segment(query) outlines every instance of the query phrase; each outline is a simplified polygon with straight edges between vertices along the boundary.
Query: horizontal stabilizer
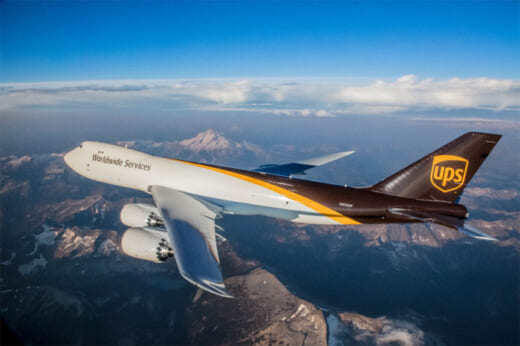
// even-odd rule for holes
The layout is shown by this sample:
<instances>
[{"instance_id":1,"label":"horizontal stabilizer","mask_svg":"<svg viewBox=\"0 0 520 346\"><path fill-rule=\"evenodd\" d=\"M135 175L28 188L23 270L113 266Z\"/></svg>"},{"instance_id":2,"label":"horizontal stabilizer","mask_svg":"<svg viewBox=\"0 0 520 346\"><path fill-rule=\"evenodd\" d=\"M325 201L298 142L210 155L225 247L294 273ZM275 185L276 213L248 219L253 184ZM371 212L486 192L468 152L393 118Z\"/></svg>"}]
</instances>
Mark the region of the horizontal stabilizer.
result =
<instances>
[{"instance_id":1,"label":"horizontal stabilizer","mask_svg":"<svg viewBox=\"0 0 520 346\"><path fill-rule=\"evenodd\" d=\"M458 227L457 229L461 232L471 237L478 239L495 241L499 240L489 235L470 225L466 224L465 223L463 227Z\"/></svg>"},{"instance_id":2,"label":"horizontal stabilizer","mask_svg":"<svg viewBox=\"0 0 520 346\"><path fill-rule=\"evenodd\" d=\"M465 220L461 219L455 217L420 211L410 210L398 208L392 208L388 211L395 215L403 216L413 220L415 220L427 223L434 223L456 230L473 238L484 240L496 241L499 240L485 233L466 223Z\"/></svg>"},{"instance_id":3,"label":"horizontal stabilizer","mask_svg":"<svg viewBox=\"0 0 520 346\"><path fill-rule=\"evenodd\" d=\"M252 171L284 176L299 175L304 175L306 170L329 163L331 162L347 156L352 154L356 151L345 151L347 152L342 152L330 154L325 155L305 160L292 163L276 165L272 164L268 165L264 165Z\"/></svg>"}]
</instances>

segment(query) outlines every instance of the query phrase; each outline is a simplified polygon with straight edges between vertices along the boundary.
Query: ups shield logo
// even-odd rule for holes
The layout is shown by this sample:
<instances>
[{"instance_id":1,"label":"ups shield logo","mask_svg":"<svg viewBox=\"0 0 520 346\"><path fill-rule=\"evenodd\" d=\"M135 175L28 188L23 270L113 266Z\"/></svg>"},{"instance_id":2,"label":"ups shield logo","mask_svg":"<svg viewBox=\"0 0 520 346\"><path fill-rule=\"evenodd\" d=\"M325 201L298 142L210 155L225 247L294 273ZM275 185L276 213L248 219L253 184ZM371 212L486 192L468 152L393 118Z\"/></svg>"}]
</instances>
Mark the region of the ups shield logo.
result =
<instances>
[{"instance_id":1,"label":"ups shield logo","mask_svg":"<svg viewBox=\"0 0 520 346\"><path fill-rule=\"evenodd\" d=\"M439 155L434 157L431 172L431 184L439 190L445 193L456 190L462 186L465 180L468 165L469 161L459 156L449 155Z\"/></svg>"}]
</instances>

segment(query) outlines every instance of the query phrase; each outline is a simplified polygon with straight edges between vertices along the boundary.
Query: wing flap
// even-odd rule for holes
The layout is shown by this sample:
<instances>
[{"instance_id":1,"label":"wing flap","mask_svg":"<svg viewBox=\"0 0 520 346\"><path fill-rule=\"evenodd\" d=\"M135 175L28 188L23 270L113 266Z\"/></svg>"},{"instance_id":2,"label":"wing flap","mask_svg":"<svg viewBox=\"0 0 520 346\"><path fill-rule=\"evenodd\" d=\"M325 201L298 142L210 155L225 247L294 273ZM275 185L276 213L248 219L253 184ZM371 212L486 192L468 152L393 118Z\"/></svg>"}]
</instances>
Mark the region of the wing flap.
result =
<instances>
[{"instance_id":1,"label":"wing flap","mask_svg":"<svg viewBox=\"0 0 520 346\"><path fill-rule=\"evenodd\" d=\"M407 217L411 219L427 223L434 223L456 230L473 238L492 241L496 241L499 240L474 227L466 223L465 220L461 219L455 217L420 211L410 210L398 208L390 208L389 212L396 215Z\"/></svg>"},{"instance_id":2,"label":"wing flap","mask_svg":"<svg viewBox=\"0 0 520 346\"><path fill-rule=\"evenodd\" d=\"M151 190L153 198L162 216L174 251L174 255L181 275L188 281L205 290L217 295L225 297L231 297L225 288L222 275L219 266L219 258L215 235L215 212L197 199L185 193L161 186L152 186Z\"/></svg>"}]
</instances>

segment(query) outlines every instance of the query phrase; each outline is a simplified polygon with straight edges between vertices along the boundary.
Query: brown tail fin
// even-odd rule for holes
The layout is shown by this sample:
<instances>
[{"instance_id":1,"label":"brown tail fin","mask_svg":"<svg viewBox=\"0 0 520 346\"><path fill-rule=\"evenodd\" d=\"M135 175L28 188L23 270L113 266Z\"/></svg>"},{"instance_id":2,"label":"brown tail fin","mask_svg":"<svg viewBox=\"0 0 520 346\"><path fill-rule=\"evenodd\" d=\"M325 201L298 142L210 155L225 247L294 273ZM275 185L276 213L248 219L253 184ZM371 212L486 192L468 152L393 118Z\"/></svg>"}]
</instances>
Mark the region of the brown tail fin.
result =
<instances>
[{"instance_id":1,"label":"brown tail fin","mask_svg":"<svg viewBox=\"0 0 520 346\"><path fill-rule=\"evenodd\" d=\"M371 187L370 190L391 195L409 198L455 202L478 169L487 157L501 137L501 135L473 132L468 132L382 181Z\"/></svg>"}]
</instances>

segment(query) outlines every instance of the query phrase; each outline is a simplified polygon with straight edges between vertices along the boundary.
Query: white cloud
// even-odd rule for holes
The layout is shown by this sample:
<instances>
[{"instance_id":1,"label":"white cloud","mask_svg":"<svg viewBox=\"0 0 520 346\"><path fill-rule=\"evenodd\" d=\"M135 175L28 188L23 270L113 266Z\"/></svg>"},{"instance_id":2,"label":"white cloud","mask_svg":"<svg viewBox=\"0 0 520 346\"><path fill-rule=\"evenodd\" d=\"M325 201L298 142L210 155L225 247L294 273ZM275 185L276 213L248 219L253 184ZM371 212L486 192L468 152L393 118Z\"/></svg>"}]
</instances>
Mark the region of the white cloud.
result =
<instances>
[{"instance_id":1,"label":"white cloud","mask_svg":"<svg viewBox=\"0 0 520 346\"><path fill-rule=\"evenodd\" d=\"M443 344L441 340L436 336L428 332L424 332L417 324L420 320L417 315L411 316L409 321L393 319L383 316L376 318L372 318L352 313L343 313L340 320L338 316L330 314L327 318L327 322L329 330L329 344L340 345L338 344L373 345L383 346L396 345L408 346L417 345L436 345Z\"/></svg>"},{"instance_id":2,"label":"white cloud","mask_svg":"<svg viewBox=\"0 0 520 346\"><path fill-rule=\"evenodd\" d=\"M318 117L329 117L334 116L330 114L330 113L323 109L319 110L314 114Z\"/></svg>"},{"instance_id":3,"label":"white cloud","mask_svg":"<svg viewBox=\"0 0 520 346\"><path fill-rule=\"evenodd\" d=\"M413 74L401 77L391 84L381 81L365 86L346 86L340 89L336 96L337 102L362 105L394 107L398 110L415 107L428 108L473 108L477 109L482 108L498 111L508 109L517 111L520 107L520 83L510 80L498 80L485 78L467 79L463 80L456 78L445 81L435 81L431 79L419 80Z\"/></svg>"},{"instance_id":4,"label":"white cloud","mask_svg":"<svg viewBox=\"0 0 520 346\"><path fill-rule=\"evenodd\" d=\"M520 111L520 82L515 80L480 78L465 79L453 78L448 80L420 79L414 75L405 75L393 81L374 80L365 84L351 79L291 79L205 80L124 80L24 83L0 84L0 110L28 107L80 107L84 106L115 107L145 107L150 110L154 107L173 109L219 110L225 111L236 110L268 112L281 115L298 116L332 116L344 114L386 114L405 111L414 111L472 109L484 109L498 112L505 110Z\"/></svg>"}]
</instances>

